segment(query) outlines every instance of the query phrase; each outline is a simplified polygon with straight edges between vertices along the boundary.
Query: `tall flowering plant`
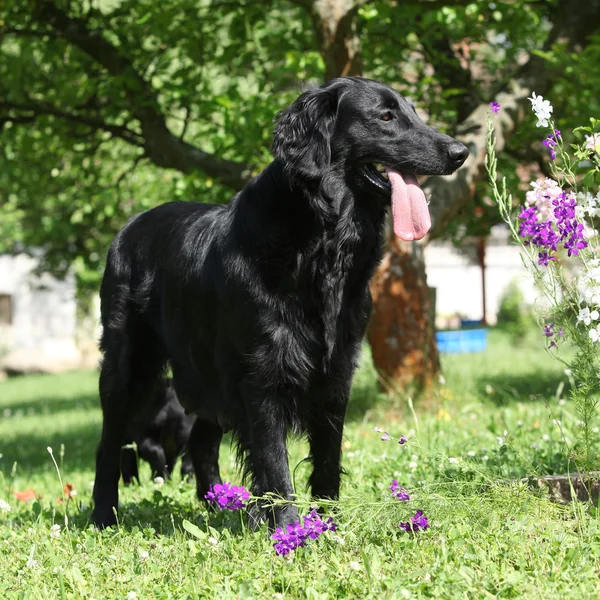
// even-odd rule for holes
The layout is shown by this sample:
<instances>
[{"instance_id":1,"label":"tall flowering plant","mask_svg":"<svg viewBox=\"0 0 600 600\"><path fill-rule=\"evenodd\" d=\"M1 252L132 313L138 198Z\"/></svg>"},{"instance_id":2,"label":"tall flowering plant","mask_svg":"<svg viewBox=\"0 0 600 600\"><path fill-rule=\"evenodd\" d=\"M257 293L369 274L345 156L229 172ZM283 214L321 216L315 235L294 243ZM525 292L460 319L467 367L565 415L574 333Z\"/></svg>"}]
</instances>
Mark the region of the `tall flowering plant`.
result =
<instances>
[{"instance_id":1,"label":"tall flowering plant","mask_svg":"<svg viewBox=\"0 0 600 600\"><path fill-rule=\"evenodd\" d=\"M542 316L542 324L547 350L567 366L572 376L571 396L577 411L580 434L578 443L571 454L579 470L597 470L599 464L598 440L594 423L597 417L600 394L600 242L598 231L600 214L600 136L598 132L600 121L591 118L591 126L577 128L573 133L582 141L567 148L552 118L553 108L550 102L534 92L529 100L539 128L544 128L546 137L540 142L548 151L552 176L532 182L524 202L518 205L515 213L512 195L507 191L505 178L498 179L494 129L498 106L492 106L487 121L487 154L485 163L493 195L503 219L509 227L513 238L521 247L523 261L546 301ZM569 351L563 352L563 341L571 342Z\"/></svg>"}]
</instances>

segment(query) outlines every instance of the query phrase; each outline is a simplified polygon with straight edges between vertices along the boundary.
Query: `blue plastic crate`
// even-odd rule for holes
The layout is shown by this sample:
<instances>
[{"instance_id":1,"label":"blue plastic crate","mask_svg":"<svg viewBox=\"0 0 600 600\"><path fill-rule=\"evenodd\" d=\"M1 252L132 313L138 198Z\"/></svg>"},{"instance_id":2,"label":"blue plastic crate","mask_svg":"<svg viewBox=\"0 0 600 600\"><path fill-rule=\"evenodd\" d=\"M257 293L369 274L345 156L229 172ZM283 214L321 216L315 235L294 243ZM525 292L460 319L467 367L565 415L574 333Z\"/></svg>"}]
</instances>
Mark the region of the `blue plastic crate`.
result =
<instances>
[{"instance_id":1,"label":"blue plastic crate","mask_svg":"<svg viewBox=\"0 0 600 600\"><path fill-rule=\"evenodd\" d=\"M466 329L464 330L445 331L436 333L436 339L439 351L446 353L459 353L480 352L486 349L487 345L487 339L488 329Z\"/></svg>"}]
</instances>

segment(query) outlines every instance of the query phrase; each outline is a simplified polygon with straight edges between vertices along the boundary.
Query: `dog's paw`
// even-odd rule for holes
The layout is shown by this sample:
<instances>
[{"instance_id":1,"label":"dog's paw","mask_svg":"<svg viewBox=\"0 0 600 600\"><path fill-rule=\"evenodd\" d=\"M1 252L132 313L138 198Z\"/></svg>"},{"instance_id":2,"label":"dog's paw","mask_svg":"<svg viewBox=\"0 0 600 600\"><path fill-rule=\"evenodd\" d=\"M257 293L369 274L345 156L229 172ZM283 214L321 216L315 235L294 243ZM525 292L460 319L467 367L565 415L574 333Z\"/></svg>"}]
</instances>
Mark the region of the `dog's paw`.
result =
<instances>
[{"instance_id":1,"label":"dog's paw","mask_svg":"<svg viewBox=\"0 0 600 600\"><path fill-rule=\"evenodd\" d=\"M116 511L111 507L108 509L99 507L95 507L93 511L92 516L92 523L100 530L106 529L106 528L117 525L117 518Z\"/></svg>"},{"instance_id":2,"label":"dog's paw","mask_svg":"<svg viewBox=\"0 0 600 600\"><path fill-rule=\"evenodd\" d=\"M251 504L248 508L247 514L249 527L254 531L259 529L266 521L270 532L279 527L284 528L289 524L293 524L299 521L299 517L297 507L292 504L288 504L281 506L274 506L270 503L266 504L263 502L258 501Z\"/></svg>"}]
</instances>

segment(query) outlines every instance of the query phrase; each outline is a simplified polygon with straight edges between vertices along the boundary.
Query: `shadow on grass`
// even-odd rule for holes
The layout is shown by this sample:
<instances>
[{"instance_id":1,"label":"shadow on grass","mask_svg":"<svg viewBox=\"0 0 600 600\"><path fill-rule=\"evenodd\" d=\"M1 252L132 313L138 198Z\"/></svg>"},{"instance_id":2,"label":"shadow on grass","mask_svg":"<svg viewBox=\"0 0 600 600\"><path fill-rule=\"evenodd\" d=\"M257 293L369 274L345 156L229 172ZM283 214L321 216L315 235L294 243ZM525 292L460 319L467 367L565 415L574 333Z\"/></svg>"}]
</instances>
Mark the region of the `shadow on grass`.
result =
<instances>
[{"instance_id":1,"label":"shadow on grass","mask_svg":"<svg viewBox=\"0 0 600 600\"><path fill-rule=\"evenodd\" d=\"M507 373L476 378L476 392L482 397L486 397L498 405L505 405L516 401L520 402L535 401L546 398L554 398L559 387L563 382L564 386L561 396L567 395L569 388L569 383L567 378L564 374L544 371L522 374L515 374Z\"/></svg>"},{"instance_id":2,"label":"shadow on grass","mask_svg":"<svg viewBox=\"0 0 600 600\"><path fill-rule=\"evenodd\" d=\"M0 408L0 416L9 417L16 415L21 416L51 415L68 410L79 409L96 409L100 410L100 403L98 394L89 394L85 395L79 395L75 398L66 396L48 396L37 399L24 399L20 401L16 401L8 402Z\"/></svg>"},{"instance_id":3,"label":"shadow on grass","mask_svg":"<svg viewBox=\"0 0 600 600\"><path fill-rule=\"evenodd\" d=\"M248 529L245 512L215 511L209 510L199 501L191 502L173 497L168 489L163 492L155 489L151 498L146 497L139 500L121 502L119 506L118 526L106 530L115 533L119 530L130 531L137 529L145 530L152 529L155 535L163 535L170 536L181 531L183 521L187 520L208 536L212 534L209 528L219 531L227 530L230 535L238 536ZM23 527L33 526L41 520L60 523L65 510L65 504L50 504L44 499L33 501L28 511L19 513L13 520L13 524ZM70 529L83 531L91 527L92 509L79 503L73 503L66 508ZM263 527L266 534L266 523Z\"/></svg>"},{"instance_id":4,"label":"shadow on grass","mask_svg":"<svg viewBox=\"0 0 600 600\"><path fill-rule=\"evenodd\" d=\"M96 448L100 438L101 425L97 424L88 424L66 430L58 431L40 429L34 432L29 432L21 436L4 438L1 443L2 456L0 467L5 473L11 471L13 463L18 462L18 472L21 476L26 475L33 475L41 471L54 470L52 459L47 449L50 446L56 459L60 465L60 446L64 445L65 450L63 467L67 472L94 469Z\"/></svg>"}]
</instances>

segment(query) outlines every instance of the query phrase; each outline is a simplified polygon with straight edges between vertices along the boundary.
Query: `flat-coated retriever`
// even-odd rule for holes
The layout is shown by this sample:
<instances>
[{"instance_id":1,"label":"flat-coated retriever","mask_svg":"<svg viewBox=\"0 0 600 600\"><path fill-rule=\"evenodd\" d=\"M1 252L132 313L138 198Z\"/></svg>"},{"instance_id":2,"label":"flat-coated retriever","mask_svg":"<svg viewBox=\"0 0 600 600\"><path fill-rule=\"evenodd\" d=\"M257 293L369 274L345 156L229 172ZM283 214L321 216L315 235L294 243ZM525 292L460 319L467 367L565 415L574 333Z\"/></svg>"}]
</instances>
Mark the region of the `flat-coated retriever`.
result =
<instances>
[{"instance_id":1,"label":"flat-coated retriever","mask_svg":"<svg viewBox=\"0 0 600 600\"><path fill-rule=\"evenodd\" d=\"M342 432L351 383L372 304L368 284L381 255L386 214L391 204L395 234L406 240L421 239L431 227L427 202L414 176L418 174L448 175L461 166L469 154L466 146L424 124L408 101L385 84L355 77L338 79L306 92L278 116L274 134L274 161L226 205L181 202L167 203L132 218L111 245L101 291L103 361L100 378L103 429L97 455L93 520L99 527L115 524L118 500L119 458L127 426L170 363L178 398L187 411L198 415L188 442L200 499L212 484L220 482L218 448L224 431L232 430L255 496L270 492L294 498L285 443L289 431L306 433L314 469L309 479L314 497L338 498ZM258 502L249 508L251 526L267 518L272 527L296 521L298 509L291 503L272 509Z\"/></svg>"},{"instance_id":2,"label":"flat-coated retriever","mask_svg":"<svg viewBox=\"0 0 600 600\"><path fill-rule=\"evenodd\" d=\"M178 400L171 380L159 383L152 398L128 423L124 441L127 445L136 442L137 452L131 448L123 448L121 454L121 471L124 483L129 485L135 478L139 483L138 464L138 456L150 464L153 478L160 476L166 479L170 478L178 457L182 458L181 471L182 478L186 478L193 474L193 467L187 447L190 434L195 419L195 415L187 415Z\"/></svg>"}]
</instances>

